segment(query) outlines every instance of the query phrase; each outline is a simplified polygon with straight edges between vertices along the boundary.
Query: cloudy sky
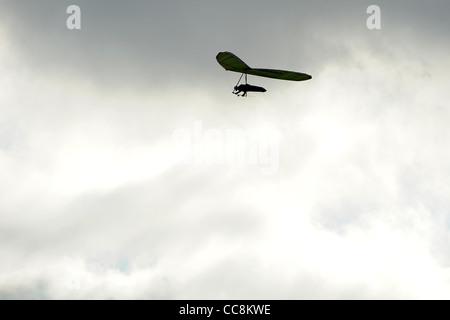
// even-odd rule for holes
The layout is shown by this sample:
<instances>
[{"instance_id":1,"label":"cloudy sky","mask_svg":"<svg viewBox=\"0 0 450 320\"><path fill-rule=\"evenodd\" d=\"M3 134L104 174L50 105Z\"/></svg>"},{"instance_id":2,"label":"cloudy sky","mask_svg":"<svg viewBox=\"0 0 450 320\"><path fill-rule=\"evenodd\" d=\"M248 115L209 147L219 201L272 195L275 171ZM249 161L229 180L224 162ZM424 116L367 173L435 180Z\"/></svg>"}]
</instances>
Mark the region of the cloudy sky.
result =
<instances>
[{"instance_id":1,"label":"cloudy sky","mask_svg":"<svg viewBox=\"0 0 450 320\"><path fill-rule=\"evenodd\" d=\"M450 299L450 136L449 21L450 3L446 0L345 1L315 0L182 1L54 0L0 0L0 299L446 299ZM310 73L314 79L304 82L286 82L249 76L249 82L267 88L267 93L250 93L247 99L230 94L240 74L225 71L214 59L220 51L232 51L253 67L277 68ZM68 30L66 8L73 3L81 8L81 30ZM373 3L381 7L381 30L367 29L367 7Z\"/></svg>"}]
</instances>

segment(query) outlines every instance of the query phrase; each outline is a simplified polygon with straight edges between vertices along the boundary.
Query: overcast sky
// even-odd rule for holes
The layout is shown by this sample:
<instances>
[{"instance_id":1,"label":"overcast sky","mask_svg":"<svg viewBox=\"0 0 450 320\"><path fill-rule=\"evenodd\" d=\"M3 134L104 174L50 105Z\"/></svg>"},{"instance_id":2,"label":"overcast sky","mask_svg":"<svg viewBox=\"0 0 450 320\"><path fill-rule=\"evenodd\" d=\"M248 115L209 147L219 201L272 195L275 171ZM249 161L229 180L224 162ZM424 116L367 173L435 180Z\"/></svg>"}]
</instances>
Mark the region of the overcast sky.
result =
<instances>
[{"instance_id":1,"label":"overcast sky","mask_svg":"<svg viewBox=\"0 0 450 320\"><path fill-rule=\"evenodd\" d=\"M449 1L370 1L292 0L212 1L0 0L0 299L450 299L450 154L449 23ZM230 94L240 74L225 71L214 58L221 51L232 51L251 66L292 70L313 75L312 81L290 82L249 76L249 83L265 87L268 91L241 98ZM381 30L367 29L367 7L374 3L381 7ZM81 7L81 30L69 30L66 25L68 5Z\"/></svg>"}]
</instances>

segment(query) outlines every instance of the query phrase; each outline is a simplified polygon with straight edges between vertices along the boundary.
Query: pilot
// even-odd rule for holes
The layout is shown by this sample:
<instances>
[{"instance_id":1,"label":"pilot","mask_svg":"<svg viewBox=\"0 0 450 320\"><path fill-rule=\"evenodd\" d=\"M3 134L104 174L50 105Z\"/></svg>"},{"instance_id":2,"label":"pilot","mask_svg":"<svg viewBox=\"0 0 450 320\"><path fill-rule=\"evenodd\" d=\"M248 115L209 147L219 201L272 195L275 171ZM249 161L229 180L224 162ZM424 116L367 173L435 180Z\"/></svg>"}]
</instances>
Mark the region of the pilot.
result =
<instances>
[{"instance_id":1,"label":"pilot","mask_svg":"<svg viewBox=\"0 0 450 320\"><path fill-rule=\"evenodd\" d=\"M266 89L259 87L247 84L242 84L238 86L233 87L235 88L234 89L233 93L239 96L240 93L242 93L241 97L242 96L247 96L247 92L249 91L254 92L266 92Z\"/></svg>"}]
</instances>

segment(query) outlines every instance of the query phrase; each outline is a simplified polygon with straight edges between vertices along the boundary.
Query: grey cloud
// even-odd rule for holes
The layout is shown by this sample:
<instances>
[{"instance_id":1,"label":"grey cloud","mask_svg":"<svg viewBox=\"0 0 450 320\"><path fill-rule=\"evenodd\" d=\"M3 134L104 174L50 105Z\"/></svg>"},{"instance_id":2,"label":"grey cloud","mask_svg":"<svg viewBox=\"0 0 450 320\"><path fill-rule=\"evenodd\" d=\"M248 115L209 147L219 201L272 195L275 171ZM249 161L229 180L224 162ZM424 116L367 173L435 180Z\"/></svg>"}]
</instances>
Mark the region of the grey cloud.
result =
<instances>
[{"instance_id":1,"label":"grey cloud","mask_svg":"<svg viewBox=\"0 0 450 320\"><path fill-rule=\"evenodd\" d=\"M377 46L365 27L366 9L369 3L314 1L284 1L275 3L268 1L223 2L195 1L187 5L183 2L135 1L125 3L121 1L76 1L82 9L82 31L69 31L65 26L65 10L71 1L8 1L3 3L2 19L8 27L8 35L18 58L25 64L41 73L58 77L76 77L99 86L130 87L150 90L154 86L198 85L209 87L210 81L224 75L214 58L218 51L232 50L256 66L303 69L316 75L326 61L342 62L343 57L352 58L349 48L359 38L371 43L380 54L389 48ZM402 3L381 2L383 17L386 21L383 36L401 42L405 31L408 39L417 38L418 45L443 35L446 20L436 17L446 11L448 4L442 1L432 6L416 0L407 4Z\"/></svg>"},{"instance_id":2,"label":"grey cloud","mask_svg":"<svg viewBox=\"0 0 450 320\"><path fill-rule=\"evenodd\" d=\"M36 283L29 283L24 286L13 286L5 288L4 287L0 289L0 300L40 300L51 299L51 297L47 292L48 289L45 281L36 281Z\"/></svg>"},{"instance_id":3,"label":"grey cloud","mask_svg":"<svg viewBox=\"0 0 450 320\"><path fill-rule=\"evenodd\" d=\"M346 43L347 33L355 31L361 35L365 33L365 5L347 1L331 4L326 1L302 2L284 1L275 3L268 1L223 2L195 1L187 5L183 2L137 1L125 3L121 1L76 1L82 9L82 30L70 33L65 26L67 1L13 2L3 3L3 14L6 18L10 38L21 60L44 73L68 76L78 75L88 81L93 80L98 86L101 82L125 86L155 85L159 82L174 83L199 80L218 77L220 68L214 58L218 51L230 50L250 59L256 65L276 66L282 61L288 62L283 68L302 67L314 70L323 63L323 42L333 41L339 51L339 43Z\"/></svg>"}]
</instances>

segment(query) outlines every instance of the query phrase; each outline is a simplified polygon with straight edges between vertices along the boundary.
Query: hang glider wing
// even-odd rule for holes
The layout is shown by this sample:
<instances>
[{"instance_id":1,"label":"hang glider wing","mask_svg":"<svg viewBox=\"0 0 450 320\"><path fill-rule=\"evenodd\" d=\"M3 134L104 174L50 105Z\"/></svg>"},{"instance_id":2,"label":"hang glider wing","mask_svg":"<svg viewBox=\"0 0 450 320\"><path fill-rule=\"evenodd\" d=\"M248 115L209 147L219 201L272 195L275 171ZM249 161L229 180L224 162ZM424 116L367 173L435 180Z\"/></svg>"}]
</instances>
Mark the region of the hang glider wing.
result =
<instances>
[{"instance_id":1,"label":"hang glider wing","mask_svg":"<svg viewBox=\"0 0 450 320\"><path fill-rule=\"evenodd\" d=\"M218 62L224 69L228 71L232 71L241 73L245 73L252 68L248 66L248 65L235 55L233 53L227 52L220 52L217 56L216 58Z\"/></svg>"},{"instance_id":2,"label":"hang glider wing","mask_svg":"<svg viewBox=\"0 0 450 320\"><path fill-rule=\"evenodd\" d=\"M306 74L290 71L279 70L269 69L264 69L252 68L246 73L248 74L258 76L271 78L284 80L297 81L303 81L308 80L312 78L311 76Z\"/></svg>"},{"instance_id":3,"label":"hang glider wing","mask_svg":"<svg viewBox=\"0 0 450 320\"><path fill-rule=\"evenodd\" d=\"M312 78L311 76L306 74L290 71L278 70L272 69L268 69L252 68L235 55L229 52L220 52L216 58L218 62L225 70L237 72L252 75L271 78L284 80L297 81L301 81L308 80Z\"/></svg>"}]
</instances>

